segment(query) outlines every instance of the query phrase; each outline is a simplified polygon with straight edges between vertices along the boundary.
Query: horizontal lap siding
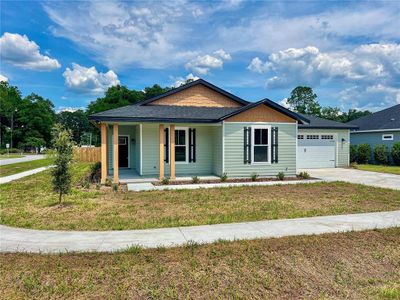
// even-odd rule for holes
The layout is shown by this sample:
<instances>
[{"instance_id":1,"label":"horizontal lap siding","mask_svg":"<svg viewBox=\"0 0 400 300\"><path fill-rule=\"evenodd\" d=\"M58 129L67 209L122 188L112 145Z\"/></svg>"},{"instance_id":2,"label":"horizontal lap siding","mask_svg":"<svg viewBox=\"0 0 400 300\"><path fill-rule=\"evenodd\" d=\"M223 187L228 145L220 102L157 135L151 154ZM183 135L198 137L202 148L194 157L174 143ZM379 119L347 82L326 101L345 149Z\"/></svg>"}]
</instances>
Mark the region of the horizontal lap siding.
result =
<instances>
[{"instance_id":1,"label":"horizontal lap siding","mask_svg":"<svg viewBox=\"0 0 400 300\"><path fill-rule=\"evenodd\" d=\"M349 166L349 149L350 145L349 136L349 129L299 129L297 133L306 135L309 134L333 134L337 137L336 146L336 167L345 167Z\"/></svg>"},{"instance_id":2,"label":"horizontal lap siding","mask_svg":"<svg viewBox=\"0 0 400 300\"><path fill-rule=\"evenodd\" d=\"M213 142L215 128L208 126L198 126L187 124L180 124L176 127L185 127L196 128L196 162L184 164L176 163L176 176L209 175L213 173ZM159 175L159 124L143 124L143 138L142 136L143 150L142 162L143 164L143 175ZM170 165L166 163L165 166L165 175L168 176L170 171Z\"/></svg>"},{"instance_id":3,"label":"horizontal lap siding","mask_svg":"<svg viewBox=\"0 0 400 300\"><path fill-rule=\"evenodd\" d=\"M270 165L258 165L244 164L244 148L243 129L245 126L260 125L260 123L225 123L224 136L225 140L224 145L225 172L231 177L236 176L249 177L252 173L256 173L261 176L275 176L279 172L283 172L287 175L296 175L296 132L297 124L291 124L287 123L283 124L271 123L263 123L263 125L270 125L273 127L278 127L278 162Z\"/></svg>"}]
</instances>

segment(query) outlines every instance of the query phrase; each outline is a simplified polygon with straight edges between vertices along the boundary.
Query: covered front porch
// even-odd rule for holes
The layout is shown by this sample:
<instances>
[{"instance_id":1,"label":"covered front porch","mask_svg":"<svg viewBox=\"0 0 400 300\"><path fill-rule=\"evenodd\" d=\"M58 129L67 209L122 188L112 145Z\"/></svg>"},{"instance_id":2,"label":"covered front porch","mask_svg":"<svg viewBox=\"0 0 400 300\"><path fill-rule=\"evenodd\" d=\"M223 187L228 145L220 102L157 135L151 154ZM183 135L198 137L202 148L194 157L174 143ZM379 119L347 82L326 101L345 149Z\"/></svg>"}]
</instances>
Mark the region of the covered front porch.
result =
<instances>
[{"instance_id":1,"label":"covered front porch","mask_svg":"<svg viewBox=\"0 0 400 300\"><path fill-rule=\"evenodd\" d=\"M214 179L222 174L222 124L182 124L138 123L116 122L114 123L101 123L101 151L102 173L101 180L104 184L108 178L115 183L134 183L159 181L166 177L172 180L191 180L194 175L202 179Z\"/></svg>"}]
</instances>

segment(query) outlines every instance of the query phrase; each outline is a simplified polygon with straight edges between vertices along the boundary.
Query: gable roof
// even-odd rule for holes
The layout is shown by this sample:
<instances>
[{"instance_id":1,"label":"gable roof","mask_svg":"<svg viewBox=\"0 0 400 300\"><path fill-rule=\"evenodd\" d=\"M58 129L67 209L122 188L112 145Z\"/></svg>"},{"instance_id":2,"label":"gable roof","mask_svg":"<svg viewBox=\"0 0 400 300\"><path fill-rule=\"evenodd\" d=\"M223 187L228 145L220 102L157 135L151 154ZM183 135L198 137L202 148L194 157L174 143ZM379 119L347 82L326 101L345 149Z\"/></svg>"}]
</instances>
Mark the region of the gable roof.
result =
<instances>
[{"instance_id":1,"label":"gable roof","mask_svg":"<svg viewBox=\"0 0 400 300\"><path fill-rule=\"evenodd\" d=\"M168 96L172 95L181 91L200 84L205 86L221 94L242 105L246 105L250 103L249 102L238 97L212 84L202 79L198 79L198 80L193 81L171 90L159 95L135 104L137 106L142 106L150 104L152 102Z\"/></svg>"},{"instance_id":2,"label":"gable roof","mask_svg":"<svg viewBox=\"0 0 400 300\"><path fill-rule=\"evenodd\" d=\"M357 127L358 126L346 123L344 123L338 122L322 118L317 117L312 115L296 113L299 115L309 120L309 122L304 124L299 124L298 127L304 129L308 128L313 129L356 129Z\"/></svg>"},{"instance_id":3,"label":"gable roof","mask_svg":"<svg viewBox=\"0 0 400 300\"><path fill-rule=\"evenodd\" d=\"M380 130L396 129L400 129L400 104L391 107L364 117L348 122L348 124L357 125L359 131Z\"/></svg>"},{"instance_id":4,"label":"gable roof","mask_svg":"<svg viewBox=\"0 0 400 300\"><path fill-rule=\"evenodd\" d=\"M249 103L249 104L234 111L222 117L221 120L224 120L233 116L241 113L257 106L263 104L268 106L285 115L291 117L291 118L301 122L301 123L308 122L308 119L297 114L274 102L273 101L266 98L257 102Z\"/></svg>"}]
</instances>

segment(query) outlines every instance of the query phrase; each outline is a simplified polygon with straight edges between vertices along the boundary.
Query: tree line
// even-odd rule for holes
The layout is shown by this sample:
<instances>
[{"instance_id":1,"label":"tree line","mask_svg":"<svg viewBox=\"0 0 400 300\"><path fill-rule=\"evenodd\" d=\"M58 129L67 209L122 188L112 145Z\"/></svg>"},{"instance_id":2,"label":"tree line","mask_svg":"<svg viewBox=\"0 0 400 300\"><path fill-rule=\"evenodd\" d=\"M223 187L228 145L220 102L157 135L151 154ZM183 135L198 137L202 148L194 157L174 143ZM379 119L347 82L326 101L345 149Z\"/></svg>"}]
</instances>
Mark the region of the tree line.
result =
<instances>
[{"instance_id":1,"label":"tree line","mask_svg":"<svg viewBox=\"0 0 400 300\"><path fill-rule=\"evenodd\" d=\"M89 103L86 110L67 111L63 111L56 113L52 101L34 93L23 98L19 88L11 85L7 82L0 82L0 97L1 101L0 110L0 148L4 149L8 143L11 148L16 148L27 151L32 150L37 150L43 147L52 147L52 129L55 124L60 124L66 129L71 131L73 141L77 144L93 144L95 145L99 143L99 131L94 125L89 122L88 116L95 113L136 103L161 94L171 89L170 87L162 87L158 84L148 87L141 91L128 89L126 86L114 86L109 88L104 95Z\"/></svg>"},{"instance_id":2,"label":"tree line","mask_svg":"<svg viewBox=\"0 0 400 300\"><path fill-rule=\"evenodd\" d=\"M55 112L54 105L52 101L34 93L23 98L19 88L11 85L7 82L0 82L0 148L4 149L8 143L11 148L16 148L27 151L44 147L52 147L52 136L51 131L55 124L60 124L71 132L75 144L98 145L100 141L98 129L87 120L89 115L103 111L137 103L169 91L172 87L162 87L157 84L147 87L142 90L129 89L125 86L118 85L108 88L104 95L90 102L85 110ZM336 107L321 107L317 100L317 96L310 87L298 86L291 93L287 101L291 109L299 113L310 114L341 122L346 122L371 113L368 111L358 111L352 108L347 112L342 112Z\"/></svg>"}]
</instances>

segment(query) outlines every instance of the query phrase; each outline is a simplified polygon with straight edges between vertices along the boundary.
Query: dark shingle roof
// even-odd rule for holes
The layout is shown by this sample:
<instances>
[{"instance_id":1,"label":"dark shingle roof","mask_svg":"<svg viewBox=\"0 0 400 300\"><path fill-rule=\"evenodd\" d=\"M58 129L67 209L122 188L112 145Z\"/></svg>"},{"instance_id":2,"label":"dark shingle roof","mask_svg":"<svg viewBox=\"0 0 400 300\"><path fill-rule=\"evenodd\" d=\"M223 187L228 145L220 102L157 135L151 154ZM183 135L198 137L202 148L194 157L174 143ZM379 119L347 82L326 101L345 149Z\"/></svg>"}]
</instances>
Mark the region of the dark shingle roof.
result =
<instances>
[{"instance_id":1,"label":"dark shingle roof","mask_svg":"<svg viewBox=\"0 0 400 300\"><path fill-rule=\"evenodd\" d=\"M298 115L302 116L310 121L309 122L308 124L299 124L298 127L304 129L308 128L323 129L355 129L358 127L357 126L345 123L342 123L317 117L316 116L303 114L298 113Z\"/></svg>"},{"instance_id":2,"label":"dark shingle roof","mask_svg":"<svg viewBox=\"0 0 400 300\"><path fill-rule=\"evenodd\" d=\"M357 129L363 131L373 130L400 129L400 104L394 106L361 118L348 122L348 124L356 125L360 128Z\"/></svg>"},{"instance_id":3,"label":"dark shingle roof","mask_svg":"<svg viewBox=\"0 0 400 300\"><path fill-rule=\"evenodd\" d=\"M217 122L220 118L241 108L220 107L222 108L179 106L156 105L148 106L141 106L131 105L94 114L90 116L90 120L101 121L152 121L156 122L159 121L166 122L170 121L177 122L195 122L208 123Z\"/></svg>"}]
</instances>

